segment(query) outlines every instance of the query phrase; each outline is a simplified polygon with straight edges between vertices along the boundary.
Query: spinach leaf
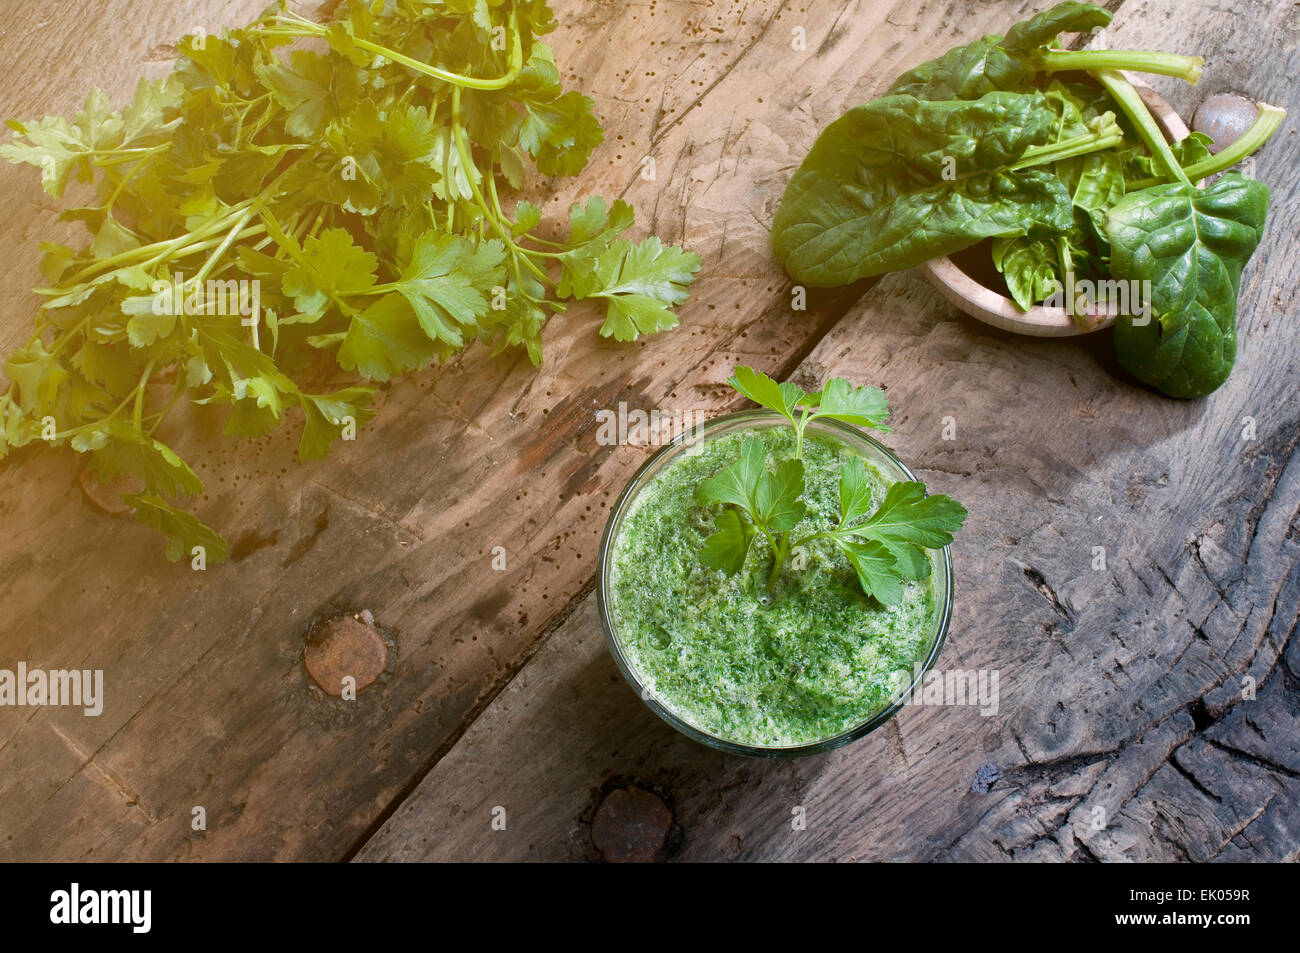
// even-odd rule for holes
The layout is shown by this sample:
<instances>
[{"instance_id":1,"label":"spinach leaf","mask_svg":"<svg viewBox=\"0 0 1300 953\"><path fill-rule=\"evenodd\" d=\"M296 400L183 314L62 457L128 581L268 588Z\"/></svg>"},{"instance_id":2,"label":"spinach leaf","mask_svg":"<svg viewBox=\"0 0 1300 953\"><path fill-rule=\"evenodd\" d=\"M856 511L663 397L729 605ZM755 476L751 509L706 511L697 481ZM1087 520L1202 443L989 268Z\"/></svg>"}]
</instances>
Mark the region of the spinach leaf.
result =
<instances>
[{"instance_id":1,"label":"spinach leaf","mask_svg":"<svg viewBox=\"0 0 1300 953\"><path fill-rule=\"evenodd\" d=\"M1010 28L1005 37L990 35L970 44L952 49L942 56L921 65L901 75L890 88L889 93L903 93L934 100L961 99L977 99L993 90L1015 90L1029 85L1029 80L1040 68L1036 57L1063 32L1083 32L1108 25L1113 15L1099 6L1068 0Z\"/></svg>"},{"instance_id":2,"label":"spinach leaf","mask_svg":"<svg viewBox=\"0 0 1300 953\"><path fill-rule=\"evenodd\" d=\"M1213 392L1230 374L1236 355L1236 309L1240 275L1263 234L1269 195L1266 185L1229 172L1203 191L1184 183L1167 183L1129 194L1108 211L1104 228L1111 247L1111 271L1120 280L1150 281L1150 309L1153 321L1122 317L1115 328L1115 344L1120 363L1141 380L1174 397L1195 398Z\"/></svg>"},{"instance_id":3,"label":"spinach leaf","mask_svg":"<svg viewBox=\"0 0 1300 953\"><path fill-rule=\"evenodd\" d=\"M1041 92L991 92L977 100L931 102L908 95L889 95L856 107L825 128L790 183L773 224L773 249L793 278L809 286L834 286L904 268L972 245L987 237L1024 235L1032 224L1057 233L1072 226L1071 197L1050 170L1022 166L1033 163L1035 147L1055 148L1060 104ZM1085 150L1116 142L1106 128L1088 132L1078 147Z\"/></svg>"},{"instance_id":4,"label":"spinach leaf","mask_svg":"<svg viewBox=\"0 0 1300 953\"><path fill-rule=\"evenodd\" d=\"M1053 236L1031 234L1008 239L994 239L992 246L992 262L1004 278L1012 298L1023 311L1061 289L1070 289L1079 280L1099 281L1109 275L1102 257L1110 254L1098 232L1098 224L1107 209L1123 197L1125 189L1123 163L1117 151L1109 150L1071 158L1055 163L1055 169L1074 206L1072 225L1065 233ZM1092 310L1072 307L1070 313L1086 331L1095 328L1097 316Z\"/></svg>"},{"instance_id":5,"label":"spinach leaf","mask_svg":"<svg viewBox=\"0 0 1300 953\"><path fill-rule=\"evenodd\" d=\"M992 258L995 266L1005 279L1009 291L1018 306L1025 311L1055 291L1061 284L1057 271L1056 246L1050 239L1019 237L994 239L992 246Z\"/></svg>"},{"instance_id":6,"label":"spinach leaf","mask_svg":"<svg viewBox=\"0 0 1300 953\"><path fill-rule=\"evenodd\" d=\"M1058 164L1057 170L1062 182L1070 192L1074 206L1090 213L1104 210L1116 203L1125 193L1125 183L1122 160L1116 151L1106 151L1073 158Z\"/></svg>"},{"instance_id":7,"label":"spinach leaf","mask_svg":"<svg viewBox=\"0 0 1300 953\"><path fill-rule=\"evenodd\" d=\"M1159 177L1161 172L1152 156L1138 144L1119 152L1126 180L1132 184ZM1185 168L1210 157L1209 147L1213 139L1201 132L1192 132L1186 138L1171 144L1170 149L1180 165Z\"/></svg>"}]
</instances>

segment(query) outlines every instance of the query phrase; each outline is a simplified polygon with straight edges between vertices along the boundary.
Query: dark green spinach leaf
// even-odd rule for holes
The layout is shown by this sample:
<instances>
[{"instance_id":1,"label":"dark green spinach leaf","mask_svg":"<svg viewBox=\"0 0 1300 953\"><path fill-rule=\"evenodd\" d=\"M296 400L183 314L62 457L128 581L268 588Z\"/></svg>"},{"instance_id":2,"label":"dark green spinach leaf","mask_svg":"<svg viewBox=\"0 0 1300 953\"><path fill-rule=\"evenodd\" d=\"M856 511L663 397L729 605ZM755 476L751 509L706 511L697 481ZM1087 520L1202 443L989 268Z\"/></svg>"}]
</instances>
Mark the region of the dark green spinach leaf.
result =
<instances>
[{"instance_id":1,"label":"dark green spinach leaf","mask_svg":"<svg viewBox=\"0 0 1300 953\"><path fill-rule=\"evenodd\" d=\"M1109 211L1104 229L1111 246L1111 271L1118 280L1150 281L1150 320L1122 316L1115 328L1115 344L1120 363L1141 380L1176 398L1196 398L1214 391L1230 374L1236 355L1236 304L1241 274L1263 233L1269 196L1266 185L1229 172L1203 191L1181 182L1160 185L1129 194Z\"/></svg>"},{"instance_id":2,"label":"dark green spinach leaf","mask_svg":"<svg viewBox=\"0 0 1300 953\"><path fill-rule=\"evenodd\" d=\"M972 245L985 238L1023 235L1033 226L1061 233L1072 226L1071 197L1050 170L1032 167L1035 147L1055 147L1060 105L1045 93L992 92L977 100L932 102L905 95L885 96L852 109L825 129L791 181L773 224L773 249L793 278L809 286L835 286L910 266ZM1076 148L1085 150L1118 140L1112 121L1085 134Z\"/></svg>"},{"instance_id":3,"label":"dark green spinach leaf","mask_svg":"<svg viewBox=\"0 0 1300 953\"><path fill-rule=\"evenodd\" d=\"M993 90L1014 90L1026 87L1030 77L1041 68L1036 57L1063 32L1082 32L1105 26L1111 21L1112 15L1102 7L1068 0L1010 28L1005 37L989 35L973 43L958 47L901 75L889 89L889 93L904 93L931 100L977 99Z\"/></svg>"}]
</instances>

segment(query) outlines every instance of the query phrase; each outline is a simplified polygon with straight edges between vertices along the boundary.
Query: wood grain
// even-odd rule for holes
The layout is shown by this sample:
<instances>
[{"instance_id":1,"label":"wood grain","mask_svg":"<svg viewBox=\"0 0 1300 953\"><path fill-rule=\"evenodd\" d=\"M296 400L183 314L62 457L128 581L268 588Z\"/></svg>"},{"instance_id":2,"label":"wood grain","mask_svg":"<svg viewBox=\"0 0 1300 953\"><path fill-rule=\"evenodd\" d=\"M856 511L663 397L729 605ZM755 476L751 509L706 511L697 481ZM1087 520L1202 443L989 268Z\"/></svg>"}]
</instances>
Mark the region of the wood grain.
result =
<instances>
[{"instance_id":1,"label":"wood grain","mask_svg":"<svg viewBox=\"0 0 1300 953\"><path fill-rule=\"evenodd\" d=\"M1294 638L1300 607L1300 426L1293 379L1300 351L1295 266L1300 243L1290 225L1300 208L1293 172L1300 160L1296 121L1290 118L1256 163L1256 173L1273 187L1272 225L1243 282L1239 365L1230 381L1207 402L1177 403L1129 384L1118 372L1105 334L1081 343L1012 338L959 315L913 274L890 276L865 295L801 363L793 379L813 386L832 374L885 385L898 414L891 446L935 489L961 498L973 515L955 545L956 617L940 668L999 670L1001 710L990 718L964 707L911 707L863 742L821 757L782 763L730 758L687 741L653 716L624 684L605 650L591 597L572 615L359 853L357 860L594 859L588 826L603 792L632 782L666 797L680 829L679 860L1293 860L1300 854L1299 649ZM1186 4L1148 0L1121 8L1108 36L1112 46L1155 47L1233 56L1205 93L1230 86L1294 109L1297 26L1284 9L1253 2L1189 17ZM985 794L972 791L975 773L991 763L1000 777ZM491 810L506 808L507 829L493 830ZM794 830L791 811L803 807L807 829ZM956 423L956 440L943 440L942 421Z\"/></svg>"},{"instance_id":2,"label":"wood grain","mask_svg":"<svg viewBox=\"0 0 1300 953\"><path fill-rule=\"evenodd\" d=\"M921 2L828 4L740 3L615 4L563 2L554 45L568 81L595 96L608 136L581 180L534 186L552 216L588 193L621 194L640 207L642 227L701 251L706 269L677 332L629 347L599 340L594 313L575 307L547 330L547 365L538 373L515 357L492 358L480 351L387 389L377 420L327 463L299 468L292 461L293 431L235 447L216 439L216 422L199 412L178 417L165 436L208 482L199 513L230 536L237 559L199 575L161 562L157 537L131 522L91 513L76 488L73 458L24 450L0 464L0 595L6 607L0 656L47 668L104 668L109 700L98 720L53 709L0 711L0 859L333 859L345 856L437 760L589 588L602 511L640 459L637 450L596 446L594 411L615 406L721 409L734 401L718 384L739 359L783 375L808 353L861 289L820 297L806 312L791 313L785 280L769 257L766 228L786 177L821 125L909 64L1021 15L1031 3ZM27 116L72 109L91 83L123 98L139 73L166 69L167 42L201 21L207 30L248 19L261 3L215 2L164 12L120 0L95 6L23 7L4 28L0 113ZM352 704L327 699L310 684L300 657L314 620L371 610L390 647L388 672ZM22 341L32 317L37 239L52 234L54 211L27 170L4 169L0 187L15 203L2 228L15 253L0 264L5 309L0 344ZM507 571L491 571L491 549L507 547ZM190 830L195 806L207 810L208 830ZM656 159L656 180L640 178L644 155ZM791 49L794 27L806 30L808 50Z\"/></svg>"}]
</instances>

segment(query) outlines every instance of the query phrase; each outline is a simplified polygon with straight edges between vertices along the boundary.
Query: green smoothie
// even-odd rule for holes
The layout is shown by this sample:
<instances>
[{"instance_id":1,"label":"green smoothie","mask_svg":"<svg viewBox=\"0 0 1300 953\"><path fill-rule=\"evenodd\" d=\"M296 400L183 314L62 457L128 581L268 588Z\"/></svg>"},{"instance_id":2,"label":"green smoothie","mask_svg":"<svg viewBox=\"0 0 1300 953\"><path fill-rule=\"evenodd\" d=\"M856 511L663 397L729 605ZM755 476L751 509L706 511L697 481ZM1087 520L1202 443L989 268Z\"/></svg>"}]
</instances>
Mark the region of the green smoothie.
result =
<instances>
[{"instance_id":1,"label":"green smoothie","mask_svg":"<svg viewBox=\"0 0 1300 953\"><path fill-rule=\"evenodd\" d=\"M742 570L733 576L701 566L699 553L723 507L695 503L695 485L736 460L746 437L762 436L770 463L795 455L794 429L783 426L730 432L704 441L690 453L680 453L639 492L613 541L609 583L609 607L617 639L630 666L664 707L701 731L727 741L759 747L792 747L828 739L859 725L884 708L913 678L914 666L929 653L939 612L934 580L942 565L940 552L930 552L932 572L924 581L905 583L902 601L886 607L865 595L850 564L828 539L815 540L783 568L769 592L770 546L756 541ZM809 431L803 445L808 513L795 531L798 536L830 528L838 521L838 485L841 462L858 451L833 437ZM872 507L877 506L892 480L863 455L872 483Z\"/></svg>"}]
</instances>

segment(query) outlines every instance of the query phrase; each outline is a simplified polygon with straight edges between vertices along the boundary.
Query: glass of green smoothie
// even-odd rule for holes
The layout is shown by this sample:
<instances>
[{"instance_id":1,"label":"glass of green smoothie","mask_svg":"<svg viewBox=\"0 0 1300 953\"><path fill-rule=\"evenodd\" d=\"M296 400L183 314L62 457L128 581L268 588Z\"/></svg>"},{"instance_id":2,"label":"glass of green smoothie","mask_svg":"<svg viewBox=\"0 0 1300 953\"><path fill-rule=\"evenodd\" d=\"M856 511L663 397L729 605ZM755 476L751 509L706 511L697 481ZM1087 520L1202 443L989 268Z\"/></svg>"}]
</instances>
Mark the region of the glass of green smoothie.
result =
<instances>
[{"instance_id":1,"label":"glass of green smoothie","mask_svg":"<svg viewBox=\"0 0 1300 953\"><path fill-rule=\"evenodd\" d=\"M789 757L825 752L866 735L894 715L938 658L951 618L952 570L948 547L927 551L931 570L924 579L904 583L901 600L888 606L865 594L845 556L823 540L814 540L776 573L770 550L756 544L733 576L705 567L699 556L705 540L715 529L717 509L696 502L694 488L734 460L746 438L761 437L770 461L791 455L797 435L783 417L763 409L718 417L664 445L633 477L612 508L599 551L598 606L607 642L618 668L655 713L690 738L727 752L758 757ZM831 418L810 422L802 441L808 507L799 527L812 535L833 525L838 513L838 475L845 460L861 459L868 475L873 503L878 504L891 484L917 479L897 457L860 428Z\"/></svg>"}]
</instances>

